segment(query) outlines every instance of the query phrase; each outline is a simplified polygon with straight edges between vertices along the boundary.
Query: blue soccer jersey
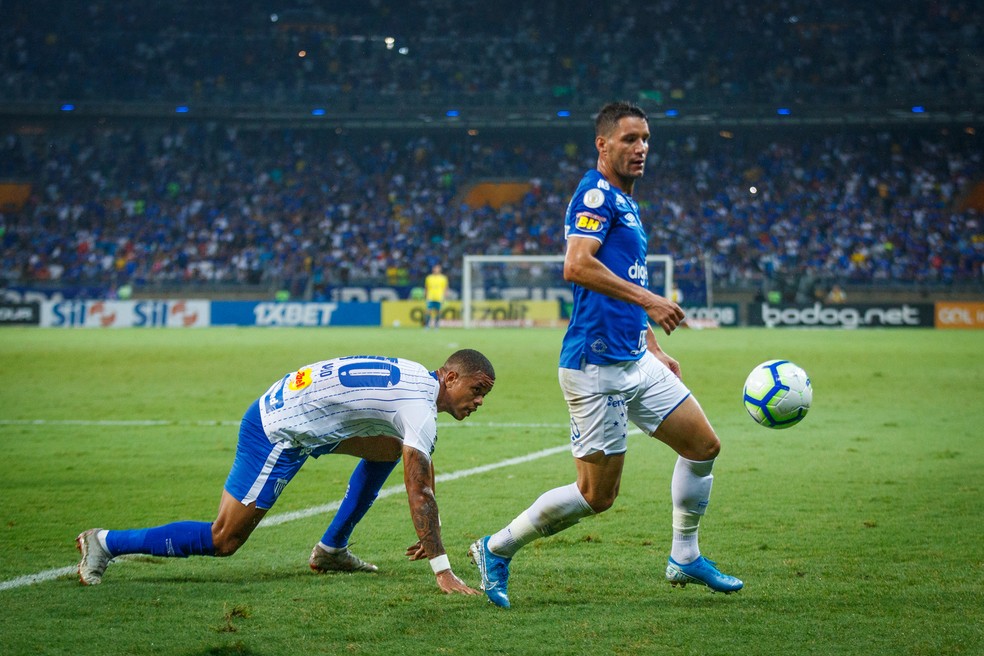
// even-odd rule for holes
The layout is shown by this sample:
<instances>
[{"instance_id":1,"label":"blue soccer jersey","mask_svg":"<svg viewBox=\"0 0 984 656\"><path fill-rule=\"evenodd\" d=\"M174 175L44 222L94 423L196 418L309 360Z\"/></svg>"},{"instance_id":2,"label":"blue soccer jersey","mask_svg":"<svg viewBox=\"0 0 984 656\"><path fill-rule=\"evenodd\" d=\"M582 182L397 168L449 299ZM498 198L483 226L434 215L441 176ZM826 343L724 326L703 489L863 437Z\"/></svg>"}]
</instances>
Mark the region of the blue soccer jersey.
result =
<instances>
[{"instance_id":1,"label":"blue soccer jersey","mask_svg":"<svg viewBox=\"0 0 984 656\"><path fill-rule=\"evenodd\" d=\"M639 217L639 207L631 197L614 187L595 169L584 175L568 206L565 222L565 239L595 239L602 243L595 256L616 275L626 280L648 288L648 270L646 264L647 236ZM562 344L560 368L579 369L584 363L601 365L639 359L645 351L648 317L641 307L628 303L573 285L574 304L569 324Z\"/></svg>"}]
</instances>

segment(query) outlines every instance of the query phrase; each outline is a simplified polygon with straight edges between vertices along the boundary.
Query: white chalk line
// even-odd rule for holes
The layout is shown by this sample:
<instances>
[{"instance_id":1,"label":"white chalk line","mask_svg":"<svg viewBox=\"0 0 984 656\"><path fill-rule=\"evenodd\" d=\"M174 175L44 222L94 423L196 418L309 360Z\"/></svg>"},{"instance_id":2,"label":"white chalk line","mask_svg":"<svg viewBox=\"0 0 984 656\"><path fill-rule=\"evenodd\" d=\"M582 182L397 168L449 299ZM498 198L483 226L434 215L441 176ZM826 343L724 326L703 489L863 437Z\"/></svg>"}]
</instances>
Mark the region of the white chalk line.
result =
<instances>
[{"instance_id":1,"label":"white chalk line","mask_svg":"<svg viewBox=\"0 0 984 656\"><path fill-rule=\"evenodd\" d=\"M569 450L569 446L565 445L547 449L489 464L436 476L436 482L446 482L495 470L501 468L529 462ZM26 575L0 583L0 591L18 588L49 581L76 573L78 565L74 565ZM337 510L342 501L336 501L331 503L305 509L265 517L257 527L273 526ZM485 424L496 427L567 427L567 424L497 424ZM381 489L378 499L406 492L403 484ZM45 420L37 420L43 425ZM156 424L138 424L142 425L158 425Z\"/></svg>"}]
</instances>

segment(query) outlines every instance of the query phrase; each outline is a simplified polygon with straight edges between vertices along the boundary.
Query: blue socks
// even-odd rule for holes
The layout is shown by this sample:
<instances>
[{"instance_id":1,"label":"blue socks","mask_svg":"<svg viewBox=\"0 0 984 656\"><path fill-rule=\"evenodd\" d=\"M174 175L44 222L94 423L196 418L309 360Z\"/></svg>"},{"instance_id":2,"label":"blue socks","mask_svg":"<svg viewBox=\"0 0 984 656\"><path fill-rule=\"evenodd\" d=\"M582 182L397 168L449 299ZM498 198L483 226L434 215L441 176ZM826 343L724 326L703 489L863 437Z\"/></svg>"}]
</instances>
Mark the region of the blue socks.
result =
<instances>
[{"instance_id":1,"label":"blue socks","mask_svg":"<svg viewBox=\"0 0 984 656\"><path fill-rule=\"evenodd\" d=\"M321 540L324 546L335 548L347 547L351 532L373 504L382 486L399 461L393 462L378 462L361 460L351 475L346 493L336 514Z\"/></svg>"},{"instance_id":2,"label":"blue socks","mask_svg":"<svg viewBox=\"0 0 984 656\"><path fill-rule=\"evenodd\" d=\"M184 558L196 555L215 556L211 532L212 522L180 521L153 528L108 531L105 536L106 547L113 556L128 554L147 554L156 556ZM322 539L324 546L340 548L346 547L352 531L373 504L382 486L398 462L373 462L361 460L352 473L345 496L336 514Z\"/></svg>"},{"instance_id":3,"label":"blue socks","mask_svg":"<svg viewBox=\"0 0 984 656\"><path fill-rule=\"evenodd\" d=\"M125 554L148 554L156 556L185 558L194 555L214 555L214 550L211 531L212 522L181 521L154 528L127 530L110 530L106 535L106 545L111 554L115 556Z\"/></svg>"}]
</instances>

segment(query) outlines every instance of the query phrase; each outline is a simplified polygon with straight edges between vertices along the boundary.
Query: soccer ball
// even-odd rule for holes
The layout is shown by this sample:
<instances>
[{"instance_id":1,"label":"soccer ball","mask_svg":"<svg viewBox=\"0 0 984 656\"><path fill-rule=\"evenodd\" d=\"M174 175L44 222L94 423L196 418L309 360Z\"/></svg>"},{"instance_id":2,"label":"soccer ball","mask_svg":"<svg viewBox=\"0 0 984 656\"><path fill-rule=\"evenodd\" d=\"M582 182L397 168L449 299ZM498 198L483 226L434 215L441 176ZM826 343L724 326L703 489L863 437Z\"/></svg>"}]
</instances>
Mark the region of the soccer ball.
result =
<instances>
[{"instance_id":1,"label":"soccer ball","mask_svg":"<svg viewBox=\"0 0 984 656\"><path fill-rule=\"evenodd\" d=\"M788 360L770 360L760 364L751 371L745 382L743 393L743 403L750 416L758 423L769 428L782 429L797 425L806 415L812 403L812 387L809 377L803 369Z\"/></svg>"}]
</instances>

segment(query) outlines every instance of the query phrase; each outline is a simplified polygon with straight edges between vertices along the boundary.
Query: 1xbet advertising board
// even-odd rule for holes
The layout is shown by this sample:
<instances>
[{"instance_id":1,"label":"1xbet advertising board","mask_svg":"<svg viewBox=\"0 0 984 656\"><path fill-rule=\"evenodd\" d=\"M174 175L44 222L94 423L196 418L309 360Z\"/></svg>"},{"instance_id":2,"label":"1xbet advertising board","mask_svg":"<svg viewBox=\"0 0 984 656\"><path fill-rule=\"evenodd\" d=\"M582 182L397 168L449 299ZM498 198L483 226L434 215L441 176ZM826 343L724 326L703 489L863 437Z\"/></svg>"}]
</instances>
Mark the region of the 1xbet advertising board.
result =
<instances>
[{"instance_id":1,"label":"1xbet advertising board","mask_svg":"<svg viewBox=\"0 0 984 656\"><path fill-rule=\"evenodd\" d=\"M217 301L212 303L211 316L212 325L311 327L334 326L380 326L380 302L354 303L312 302L255 302Z\"/></svg>"}]
</instances>

